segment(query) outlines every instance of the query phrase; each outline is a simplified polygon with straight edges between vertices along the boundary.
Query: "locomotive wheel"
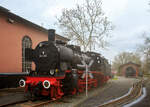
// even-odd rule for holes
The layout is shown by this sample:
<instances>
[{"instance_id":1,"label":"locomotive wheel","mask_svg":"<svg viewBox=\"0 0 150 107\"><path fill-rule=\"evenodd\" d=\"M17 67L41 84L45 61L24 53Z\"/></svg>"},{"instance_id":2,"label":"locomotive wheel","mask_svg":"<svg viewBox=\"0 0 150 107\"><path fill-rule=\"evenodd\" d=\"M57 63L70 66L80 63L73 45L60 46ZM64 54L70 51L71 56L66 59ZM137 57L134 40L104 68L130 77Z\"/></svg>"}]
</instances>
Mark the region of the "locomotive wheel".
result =
<instances>
[{"instance_id":1,"label":"locomotive wheel","mask_svg":"<svg viewBox=\"0 0 150 107\"><path fill-rule=\"evenodd\" d=\"M97 82L93 84L95 88L98 87L98 82Z\"/></svg>"},{"instance_id":2,"label":"locomotive wheel","mask_svg":"<svg viewBox=\"0 0 150 107\"><path fill-rule=\"evenodd\" d=\"M37 99L34 94L30 91L29 90L25 93L24 97L25 96L28 100L33 101L37 100Z\"/></svg>"},{"instance_id":3,"label":"locomotive wheel","mask_svg":"<svg viewBox=\"0 0 150 107\"><path fill-rule=\"evenodd\" d=\"M39 97L40 95L40 90L37 86L33 91L33 95L36 97Z\"/></svg>"},{"instance_id":4,"label":"locomotive wheel","mask_svg":"<svg viewBox=\"0 0 150 107\"><path fill-rule=\"evenodd\" d=\"M80 85L78 90L79 92L83 92L84 90L84 89L83 85Z\"/></svg>"},{"instance_id":5,"label":"locomotive wheel","mask_svg":"<svg viewBox=\"0 0 150 107\"><path fill-rule=\"evenodd\" d=\"M30 91L27 91L24 95L28 100L32 100L31 99L32 96Z\"/></svg>"},{"instance_id":6,"label":"locomotive wheel","mask_svg":"<svg viewBox=\"0 0 150 107\"><path fill-rule=\"evenodd\" d=\"M77 93L77 89L75 88L73 88L72 95L75 95Z\"/></svg>"}]
</instances>

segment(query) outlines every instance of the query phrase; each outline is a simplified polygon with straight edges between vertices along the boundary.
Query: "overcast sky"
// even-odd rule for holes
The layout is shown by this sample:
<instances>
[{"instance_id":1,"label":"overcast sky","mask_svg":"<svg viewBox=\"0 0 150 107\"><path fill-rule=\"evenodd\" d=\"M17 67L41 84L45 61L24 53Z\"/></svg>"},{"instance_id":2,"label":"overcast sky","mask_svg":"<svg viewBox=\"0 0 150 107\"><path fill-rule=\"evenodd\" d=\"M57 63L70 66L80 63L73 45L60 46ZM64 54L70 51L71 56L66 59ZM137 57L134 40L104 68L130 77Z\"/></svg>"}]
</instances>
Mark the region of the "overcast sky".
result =
<instances>
[{"instance_id":1,"label":"overcast sky","mask_svg":"<svg viewBox=\"0 0 150 107\"><path fill-rule=\"evenodd\" d=\"M126 51L131 52L135 51L137 45L142 43L142 39L140 35L144 32L146 32L150 30L150 7L148 4L150 0L103 0L103 9L106 14L111 22L115 25L115 28L111 35L113 36L109 39L111 45L107 50L103 51L99 49L97 51L101 52L104 56L108 58L112 61L114 56L118 54L119 52ZM8 9L12 12L22 17L46 28L55 28L57 33L60 33L60 30L55 26L54 25L55 20L56 22L55 16L57 16L61 15L61 10L64 8L73 8L78 3L83 3L83 1L81 0L0 0L0 6L2 6Z\"/></svg>"}]
</instances>

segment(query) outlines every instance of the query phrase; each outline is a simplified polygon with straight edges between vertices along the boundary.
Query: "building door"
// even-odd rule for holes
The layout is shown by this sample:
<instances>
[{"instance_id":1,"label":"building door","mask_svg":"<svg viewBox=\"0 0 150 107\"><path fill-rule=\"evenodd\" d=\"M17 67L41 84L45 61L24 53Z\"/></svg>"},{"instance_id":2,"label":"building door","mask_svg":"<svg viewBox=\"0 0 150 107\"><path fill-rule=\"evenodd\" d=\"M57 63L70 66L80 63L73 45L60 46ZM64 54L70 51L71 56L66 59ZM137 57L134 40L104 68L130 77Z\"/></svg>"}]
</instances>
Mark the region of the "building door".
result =
<instances>
[{"instance_id":1,"label":"building door","mask_svg":"<svg viewBox=\"0 0 150 107\"><path fill-rule=\"evenodd\" d=\"M126 69L126 77L131 76L136 76L136 71L133 67L129 67L127 68Z\"/></svg>"},{"instance_id":2,"label":"building door","mask_svg":"<svg viewBox=\"0 0 150 107\"><path fill-rule=\"evenodd\" d=\"M22 72L30 72L31 71L31 67L32 63L31 61L26 61L25 58L25 49L28 48L32 48L32 41L30 37L28 36L24 36L22 40Z\"/></svg>"}]
</instances>

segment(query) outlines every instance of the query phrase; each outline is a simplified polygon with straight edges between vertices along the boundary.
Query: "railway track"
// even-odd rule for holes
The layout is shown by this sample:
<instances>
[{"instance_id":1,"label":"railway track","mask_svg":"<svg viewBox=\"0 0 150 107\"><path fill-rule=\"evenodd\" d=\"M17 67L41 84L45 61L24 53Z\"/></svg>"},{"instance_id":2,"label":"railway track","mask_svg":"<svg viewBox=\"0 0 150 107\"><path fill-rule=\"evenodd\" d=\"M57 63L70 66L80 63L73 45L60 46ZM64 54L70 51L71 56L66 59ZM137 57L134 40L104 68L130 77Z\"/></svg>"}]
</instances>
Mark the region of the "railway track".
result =
<instances>
[{"instance_id":1,"label":"railway track","mask_svg":"<svg viewBox=\"0 0 150 107\"><path fill-rule=\"evenodd\" d=\"M131 102L136 99L142 95L142 87L143 87L145 83L149 81L148 79L143 80L142 78L142 81L140 77L139 80L141 80L137 82L133 84L132 88L130 89L129 93L115 100L105 104L104 104L97 107L122 107L122 106ZM39 107L44 106L50 103L51 102L53 101L44 101L46 102L42 102L31 106L29 107Z\"/></svg>"},{"instance_id":2,"label":"railway track","mask_svg":"<svg viewBox=\"0 0 150 107\"><path fill-rule=\"evenodd\" d=\"M0 89L0 92L23 92L24 90L24 88L20 87L16 87L18 88L8 88Z\"/></svg>"},{"instance_id":3,"label":"railway track","mask_svg":"<svg viewBox=\"0 0 150 107\"><path fill-rule=\"evenodd\" d=\"M117 107L122 106L125 104L129 103L140 96L142 93L142 85L146 83L148 81L146 80L142 81L140 81L135 83L132 87L128 95L122 97L117 99L117 100L112 101L104 104L102 105L97 106L99 107L111 107L109 106L113 107ZM9 107L40 107L45 106L51 103L52 102L56 101L56 103L60 103L59 102L58 100L41 100L37 101L39 100L33 102L31 101L23 100L25 101L19 101L3 105L0 105L0 107L4 107L2 106Z\"/></svg>"},{"instance_id":4,"label":"railway track","mask_svg":"<svg viewBox=\"0 0 150 107\"><path fill-rule=\"evenodd\" d=\"M14 93L23 93L24 92L24 88L5 88L5 89L0 89L0 97L6 96L6 95L14 94ZM0 98L1 99L1 98Z\"/></svg>"},{"instance_id":5,"label":"railway track","mask_svg":"<svg viewBox=\"0 0 150 107\"><path fill-rule=\"evenodd\" d=\"M38 107L43 106L55 101L56 100L51 100L41 101L37 101L33 102L31 101L25 100L23 101L18 101L6 104L1 104L0 107L18 107L16 106L23 107Z\"/></svg>"},{"instance_id":6,"label":"railway track","mask_svg":"<svg viewBox=\"0 0 150 107\"><path fill-rule=\"evenodd\" d=\"M34 101L36 102L29 101L18 105L21 107L39 107L44 106L50 103L56 101L54 100L48 100L44 101Z\"/></svg>"},{"instance_id":7,"label":"railway track","mask_svg":"<svg viewBox=\"0 0 150 107\"><path fill-rule=\"evenodd\" d=\"M27 100L23 100L21 101L17 101L9 103L1 104L0 103L0 107L4 107L11 106L13 105L22 103L27 102Z\"/></svg>"},{"instance_id":8,"label":"railway track","mask_svg":"<svg viewBox=\"0 0 150 107\"><path fill-rule=\"evenodd\" d=\"M125 95L121 97L114 100L112 100L103 104L98 106L99 107L122 107L122 106L127 104L138 98L138 97L142 95L142 85L147 81L145 80L143 81L142 79L141 81L134 83L132 87L129 92Z\"/></svg>"}]
</instances>

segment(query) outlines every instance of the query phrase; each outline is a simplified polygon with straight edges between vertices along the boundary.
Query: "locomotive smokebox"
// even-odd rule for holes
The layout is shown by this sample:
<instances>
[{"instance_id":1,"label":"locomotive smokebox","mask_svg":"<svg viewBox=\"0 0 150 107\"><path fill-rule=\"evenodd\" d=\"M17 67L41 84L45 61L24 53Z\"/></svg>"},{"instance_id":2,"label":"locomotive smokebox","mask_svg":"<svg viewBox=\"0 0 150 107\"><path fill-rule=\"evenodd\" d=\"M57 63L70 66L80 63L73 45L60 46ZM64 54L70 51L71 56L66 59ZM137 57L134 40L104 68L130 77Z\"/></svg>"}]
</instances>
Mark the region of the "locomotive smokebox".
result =
<instances>
[{"instance_id":1,"label":"locomotive smokebox","mask_svg":"<svg viewBox=\"0 0 150 107\"><path fill-rule=\"evenodd\" d=\"M48 32L48 41L55 41L55 30L53 29L49 29Z\"/></svg>"}]
</instances>

